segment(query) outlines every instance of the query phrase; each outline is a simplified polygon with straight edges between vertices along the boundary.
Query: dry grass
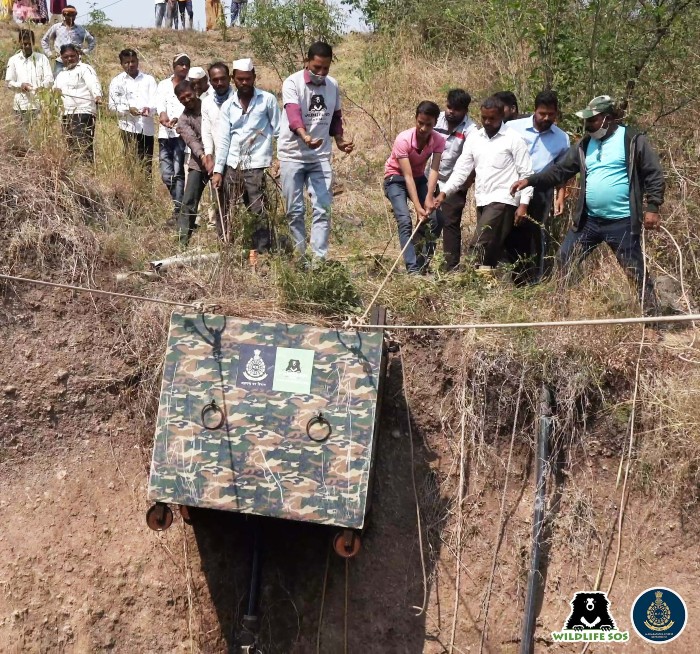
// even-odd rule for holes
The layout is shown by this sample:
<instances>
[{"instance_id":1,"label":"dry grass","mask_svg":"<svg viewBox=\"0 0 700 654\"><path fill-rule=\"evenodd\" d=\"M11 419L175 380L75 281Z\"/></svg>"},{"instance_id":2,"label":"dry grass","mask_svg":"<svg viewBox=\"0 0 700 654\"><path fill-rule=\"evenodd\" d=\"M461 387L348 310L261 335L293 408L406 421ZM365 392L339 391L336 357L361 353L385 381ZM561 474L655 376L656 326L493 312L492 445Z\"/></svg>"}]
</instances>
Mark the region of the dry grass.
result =
<instances>
[{"instance_id":1,"label":"dry grass","mask_svg":"<svg viewBox=\"0 0 700 654\"><path fill-rule=\"evenodd\" d=\"M335 157L337 176L347 189L334 204L332 257L342 263L342 275L325 277L299 273L285 257L274 258L255 274L246 266L239 237L232 247L222 248L211 232L198 232L192 245L221 253L219 262L172 270L156 281L136 277L117 288L113 273L145 269L149 261L176 253L176 237L162 225L169 214L169 198L155 171L153 185L134 176L121 148L114 119L106 114L99 121L96 169L70 160L56 126L47 119L27 140L15 126L3 131L11 136L0 148L0 225L7 236L0 245L0 270L159 297L216 304L222 313L250 318L338 326L353 307L336 301L350 287L365 302L372 297L399 252L395 223L381 189L382 166L396 133L412 125L414 106L422 99L440 101L447 89L458 84L480 98L493 88L474 61L427 61L407 43L384 44L354 35L341 46L333 71L347 93L345 108L347 129L358 145L357 155ZM627 434L631 387L641 333L637 327L587 327L574 330L401 334L408 360L436 361L435 370L405 370L413 405L438 418L433 426L445 445L447 462L423 478L419 491L434 564L442 545L450 558L457 556L457 524L461 520L463 541L471 546L494 538L471 527L483 515L485 498L503 487L518 384L525 370L519 421L515 435L517 466L510 486L524 489L535 444L537 399L543 380L553 385L557 406L553 447L568 473L562 497L550 505L551 546L563 546L575 561L599 554L605 546L605 513L597 513L588 486L591 480L580 462L598 453L601 441L609 452L617 453ZM553 281L534 288L514 289L507 278L488 280L469 272L418 279L395 273L379 297L397 323L421 324L560 319L634 314L638 310L628 283L610 253L602 252L590 260L581 281L566 291ZM692 330L664 336L653 335L644 351L638 415L639 448L634 453L638 488L689 517L700 499L700 353ZM652 271L683 281L690 304L700 297L698 208L700 197L692 156L680 145L684 134L661 130L668 138L670 202L668 227L682 250L683 262L668 239L659 235L648 242ZM119 354L132 370L129 399L135 401L148 434L155 418L169 310L149 303L129 303L110 317ZM121 29L102 39L94 61L104 85L120 71L116 54L124 46L138 48L146 71L161 77L168 73L171 55L182 50L191 52L196 65L241 55L242 41L222 42L220 35ZM514 564L525 577L529 531L506 523ZM461 422L466 428L468 483L458 507ZM277 92L280 86L273 72L258 64L260 85ZM466 212L465 231L468 236L474 217L473 207ZM512 500L509 496L504 509L509 519ZM0 26L0 38L9 36L9 28ZM437 586L440 571L434 565L432 575ZM6 116L10 97L1 97Z\"/></svg>"}]
</instances>

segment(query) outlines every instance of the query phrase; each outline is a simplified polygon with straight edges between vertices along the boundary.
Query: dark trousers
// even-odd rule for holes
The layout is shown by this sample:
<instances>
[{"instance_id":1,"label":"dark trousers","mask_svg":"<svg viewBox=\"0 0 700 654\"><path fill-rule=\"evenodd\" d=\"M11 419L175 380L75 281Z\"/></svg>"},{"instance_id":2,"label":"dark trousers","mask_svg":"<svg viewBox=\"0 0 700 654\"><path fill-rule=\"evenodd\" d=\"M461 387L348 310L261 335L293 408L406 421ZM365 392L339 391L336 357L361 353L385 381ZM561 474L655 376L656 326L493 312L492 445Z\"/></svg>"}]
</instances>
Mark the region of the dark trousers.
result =
<instances>
[{"instance_id":1,"label":"dark trousers","mask_svg":"<svg viewBox=\"0 0 700 654\"><path fill-rule=\"evenodd\" d=\"M437 230L436 237L442 234L445 263L445 270L452 270L458 267L461 255L461 243L462 235L461 228L462 214L466 204L467 190L460 189L444 201L436 213L437 223Z\"/></svg>"},{"instance_id":2,"label":"dark trousers","mask_svg":"<svg viewBox=\"0 0 700 654\"><path fill-rule=\"evenodd\" d=\"M62 120L63 127L70 150L76 150L82 157L92 162L94 161L94 144L96 120L94 115L85 113L64 116Z\"/></svg>"},{"instance_id":3,"label":"dark trousers","mask_svg":"<svg viewBox=\"0 0 700 654\"><path fill-rule=\"evenodd\" d=\"M143 164L144 170L150 179L152 172L152 165L154 150L154 136L148 136L131 132L120 130L120 132L125 151L134 153Z\"/></svg>"},{"instance_id":4,"label":"dark trousers","mask_svg":"<svg viewBox=\"0 0 700 654\"><path fill-rule=\"evenodd\" d=\"M536 190L530 203L526 220L518 225L514 225L506 240L504 247L507 261L513 266L512 277L515 286L521 286L539 283L546 273L550 272L552 266L551 257L547 256L549 242L546 225L552 207L552 190L542 192Z\"/></svg>"},{"instance_id":5,"label":"dark trousers","mask_svg":"<svg viewBox=\"0 0 700 654\"><path fill-rule=\"evenodd\" d=\"M504 249L505 242L513 227L516 207L512 205L503 203L492 203L477 208L477 222L475 232L469 246L469 252L477 265L481 264L494 267L498 264Z\"/></svg>"},{"instance_id":6,"label":"dark trousers","mask_svg":"<svg viewBox=\"0 0 700 654\"><path fill-rule=\"evenodd\" d=\"M224 178L224 218L227 224L225 228L230 229L232 212L237 204L242 201L245 208L254 218L248 243L249 248L261 253L271 249L271 231L268 217L265 210L265 168L260 168L244 170L237 168L226 167ZM217 220L218 230L221 237L221 223Z\"/></svg>"},{"instance_id":7,"label":"dark trousers","mask_svg":"<svg viewBox=\"0 0 700 654\"><path fill-rule=\"evenodd\" d=\"M579 231L569 230L561 247L558 258L563 273L567 279L573 266L578 266L600 243L606 243L611 249L626 273L634 282L639 300L644 302L645 309L651 314L657 313L658 305L652 279L647 271L645 285L644 281L644 257L642 252L640 235L632 233L631 218L611 219L585 217Z\"/></svg>"},{"instance_id":8,"label":"dark trousers","mask_svg":"<svg viewBox=\"0 0 700 654\"><path fill-rule=\"evenodd\" d=\"M174 204L174 216L178 216L183 197L185 174L184 170L185 144L181 137L174 138L159 138L159 163L161 178L168 189Z\"/></svg>"},{"instance_id":9,"label":"dark trousers","mask_svg":"<svg viewBox=\"0 0 700 654\"><path fill-rule=\"evenodd\" d=\"M407 272L411 274L423 273L429 264L435 249L435 234L438 229L434 211L427 220L422 223L411 241L413 229L412 219L408 206L408 193L404 176L392 175L384 179L384 191L391 204L397 223L400 245L404 252L403 256ZM414 178L414 180L419 201L424 205L427 195L427 180L425 176Z\"/></svg>"},{"instance_id":10,"label":"dark trousers","mask_svg":"<svg viewBox=\"0 0 700 654\"><path fill-rule=\"evenodd\" d=\"M177 220L178 235L180 243L186 245L193 232L196 227L196 220L201 199L209 180L208 173L197 170L189 169L184 193Z\"/></svg>"}]
</instances>

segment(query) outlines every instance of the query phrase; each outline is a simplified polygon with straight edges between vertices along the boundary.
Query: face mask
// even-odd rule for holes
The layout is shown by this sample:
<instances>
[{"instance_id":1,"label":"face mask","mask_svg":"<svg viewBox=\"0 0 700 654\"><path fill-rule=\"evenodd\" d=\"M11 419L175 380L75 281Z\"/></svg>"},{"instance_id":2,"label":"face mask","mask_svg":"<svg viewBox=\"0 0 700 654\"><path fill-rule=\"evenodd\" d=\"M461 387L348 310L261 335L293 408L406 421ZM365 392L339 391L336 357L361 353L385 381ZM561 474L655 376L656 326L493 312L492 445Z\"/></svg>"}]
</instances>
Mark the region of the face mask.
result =
<instances>
[{"instance_id":1,"label":"face mask","mask_svg":"<svg viewBox=\"0 0 700 654\"><path fill-rule=\"evenodd\" d=\"M603 123L599 129L593 132L589 132L592 139L596 140L600 140L606 136L608 132L609 128L609 123L607 126L605 123L606 118Z\"/></svg>"},{"instance_id":2,"label":"face mask","mask_svg":"<svg viewBox=\"0 0 700 654\"><path fill-rule=\"evenodd\" d=\"M321 85L324 81L326 76L318 75L309 70L308 71L309 75L311 82L312 82L317 85Z\"/></svg>"}]
</instances>

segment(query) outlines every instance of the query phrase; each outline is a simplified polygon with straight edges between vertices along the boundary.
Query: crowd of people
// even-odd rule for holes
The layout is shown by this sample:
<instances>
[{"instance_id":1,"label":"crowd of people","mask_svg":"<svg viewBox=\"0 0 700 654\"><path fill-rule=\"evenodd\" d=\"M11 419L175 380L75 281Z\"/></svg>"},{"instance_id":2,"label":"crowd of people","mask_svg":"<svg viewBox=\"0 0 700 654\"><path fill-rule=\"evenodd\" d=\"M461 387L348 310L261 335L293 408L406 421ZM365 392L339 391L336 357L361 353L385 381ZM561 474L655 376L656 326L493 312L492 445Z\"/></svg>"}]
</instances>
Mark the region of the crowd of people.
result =
<instances>
[{"instance_id":1,"label":"crowd of people","mask_svg":"<svg viewBox=\"0 0 700 654\"><path fill-rule=\"evenodd\" d=\"M187 28L192 30L194 16L192 0L155 0L155 26L159 28L164 27L178 30L178 22L181 29L185 29L187 20ZM211 30L219 26L221 20L227 20L221 0L205 0L206 29ZM244 25L247 6L247 0L231 0L229 7L228 22L232 28L238 21L241 26Z\"/></svg>"},{"instance_id":2,"label":"crowd of people","mask_svg":"<svg viewBox=\"0 0 700 654\"><path fill-rule=\"evenodd\" d=\"M0 0L0 17L12 18L15 22L22 23L31 22L43 24L48 23L54 17L60 16L63 10L67 5L67 0Z\"/></svg>"},{"instance_id":3,"label":"crowd of people","mask_svg":"<svg viewBox=\"0 0 700 654\"><path fill-rule=\"evenodd\" d=\"M384 168L384 191L393 209L407 274L427 273L439 236L443 235L444 269L452 272L460 267L462 239L461 224L469 188L473 186L477 220L468 248L469 263L486 274L504 261L511 264L515 284L535 284L544 277L549 215L563 212L564 186L578 175L581 188L572 226L557 255L564 272L606 242L635 283L648 311L657 310L652 280L646 273L640 241L641 229L658 229L665 179L657 156L644 135L623 124L614 100L608 96L597 96L577 116L584 120L585 136L574 146L557 124L561 111L556 93L547 89L536 96L532 115L520 116L516 97L510 92L497 93L480 103L480 128L468 115L472 97L463 88L448 91L443 111L434 101L422 101L415 110L415 126L398 134ZM328 253L333 180L332 143L340 152L350 154L356 145L344 135L340 90L330 71L334 53L328 44L316 41L308 50L305 66L282 82L280 109L276 96L257 87L254 63L249 57L195 68L188 53L177 53L172 60L172 75L159 82L140 70L139 53L127 47L118 54L123 71L110 82L106 105L116 115L123 144L150 176L157 134L160 175L173 201L172 223L185 246L196 229L201 198L209 186L215 211L210 217L222 238L227 239L229 208L242 203L255 222L247 244L252 259L272 246L265 199L265 171L272 166L275 139L281 190L293 246L303 261L324 260ZM89 160L94 157L95 116L104 96L95 70L80 57L95 46L94 37L75 24L74 8L63 9L64 20L42 38L42 46L52 57L57 49L59 58L52 67L48 56L35 51L32 31L19 31L20 51L9 60L6 80L15 93L14 110L25 123L41 110L37 89L51 89L63 99L63 126L70 146ZM311 227L307 237L305 191L311 201ZM312 256L305 257L308 242Z\"/></svg>"}]
</instances>

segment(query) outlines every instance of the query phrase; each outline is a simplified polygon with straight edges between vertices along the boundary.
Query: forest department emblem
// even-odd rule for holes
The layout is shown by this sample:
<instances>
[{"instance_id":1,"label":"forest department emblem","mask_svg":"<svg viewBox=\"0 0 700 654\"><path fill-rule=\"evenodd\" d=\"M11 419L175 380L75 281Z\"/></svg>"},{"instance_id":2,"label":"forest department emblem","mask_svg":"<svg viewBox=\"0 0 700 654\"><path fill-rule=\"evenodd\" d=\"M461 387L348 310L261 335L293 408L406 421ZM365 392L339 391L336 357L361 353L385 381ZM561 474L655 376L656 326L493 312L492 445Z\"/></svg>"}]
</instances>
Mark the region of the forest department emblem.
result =
<instances>
[{"instance_id":1,"label":"forest department emblem","mask_svg":"<svg viewBox=\"0 0 700 654\"><path fill-rule=\"evenodd\" d=\"M262 350L256 349L254 351L254 355L247 363L243 374L249 381L262 381L267 377L266 364L260 355Z\"/></svg>"},{"instance_id":2,"label":"forest department emblem","mask_svg":"<svg viewBox=\"0 0 700 654\"><path fill-rule=\"evenodd\" d=\"M641 593L634 601L630 615L634 629L641 638L649 643L660 644L669 642L680 636L686 625L688 615L684 600L678 593L671 589L663 587L652 587Z\"/></svg>"},{"instance_id":3,"label":"forest department emblem","mask_svg":"<svg viewBox=\"0 0 700 654\"><path fill-rule=\"evenodd\" d=\"M656 600L651 604L647 610L647 619L644 623L647 627L655 631L666 631L674 625L674 621L671 618L671 613L669 607L662 599L663 593L657 590L655 594Z\"/></svg>"}]
</instances>

